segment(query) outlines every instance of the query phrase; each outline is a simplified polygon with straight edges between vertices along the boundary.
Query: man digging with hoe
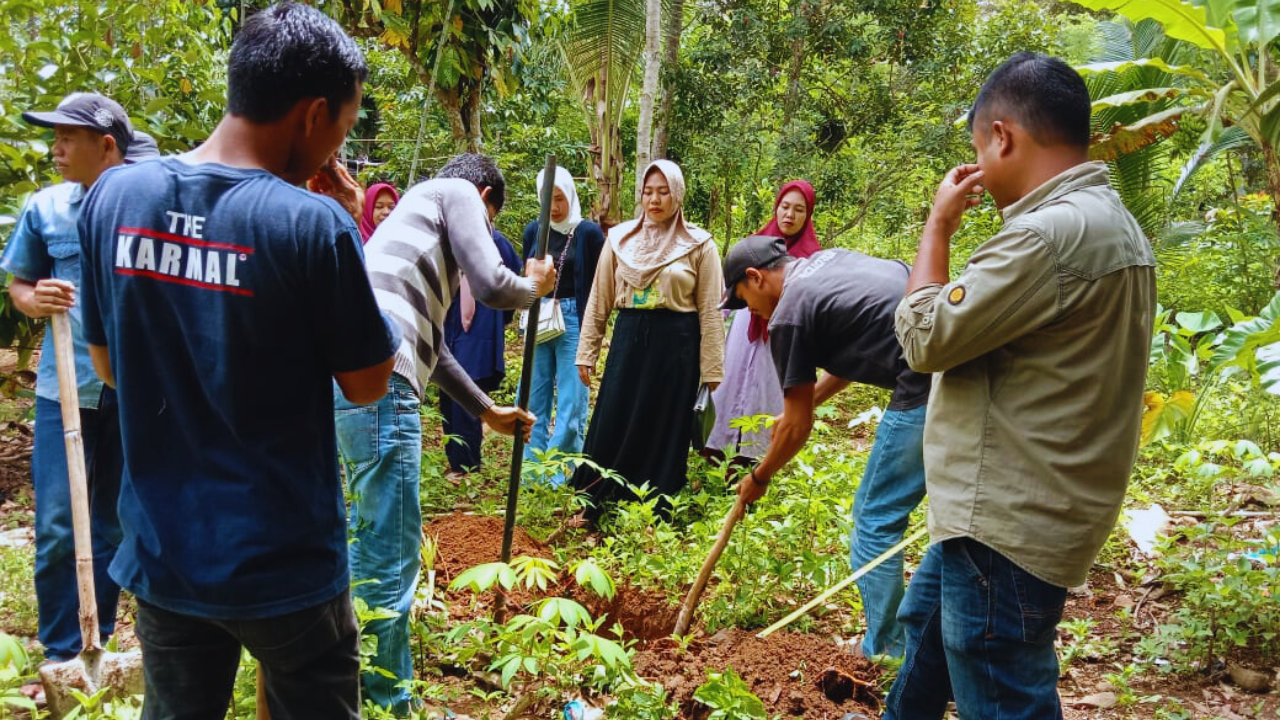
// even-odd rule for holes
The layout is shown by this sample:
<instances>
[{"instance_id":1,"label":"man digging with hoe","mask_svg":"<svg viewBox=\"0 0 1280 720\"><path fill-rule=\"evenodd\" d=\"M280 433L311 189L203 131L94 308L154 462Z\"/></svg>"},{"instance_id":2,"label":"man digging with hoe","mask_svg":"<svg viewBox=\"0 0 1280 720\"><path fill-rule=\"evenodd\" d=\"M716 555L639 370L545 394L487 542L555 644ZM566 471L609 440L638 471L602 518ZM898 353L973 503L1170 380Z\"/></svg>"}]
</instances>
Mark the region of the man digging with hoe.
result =
<instances>
[{"instance_id":1,"label":"man digging with hoe","mask_svg":"<svg viewBox=\"0 0 1280 720\"><path fill-rule=\"evenodd\" d=\"M763 497L773 476L801 450L812 431L815 408L855 381L893 390L891 401L878 427L874 446L855 495L851 551L851 566L861 568L902 540L910 515L925 494L922 436L931 378L908 367L893 332L893 312L905 291L909 269L901 262L874 258L844 249L824 250L802 260L790 256L782 239L753 235L736 244L725 257L726 309L746 307L769 322L769 347L784 393L784 410L775 426L767 453L742 481L738 495L748 504ZM859 649L863 655L902 656L906 639L895 617L904 593L902 557L900 551L857 581L867 619L867 631ZM818 368L826 371L819 380Z\"/></svg>"}]
</instances>

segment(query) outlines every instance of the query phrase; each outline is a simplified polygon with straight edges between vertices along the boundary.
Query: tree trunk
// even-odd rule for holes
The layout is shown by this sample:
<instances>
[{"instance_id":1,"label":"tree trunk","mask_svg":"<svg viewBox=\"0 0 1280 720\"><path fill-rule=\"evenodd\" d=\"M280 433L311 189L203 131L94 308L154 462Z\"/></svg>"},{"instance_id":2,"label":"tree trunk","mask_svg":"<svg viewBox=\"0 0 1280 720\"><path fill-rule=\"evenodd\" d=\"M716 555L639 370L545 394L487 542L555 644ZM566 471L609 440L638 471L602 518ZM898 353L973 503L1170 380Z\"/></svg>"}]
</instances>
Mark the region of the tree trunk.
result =
<instances>
[{"instance_id":1,"label":"tree trunk","mask_svg":"<svg viewBox=\"0 0 1280 720\"><path fill-rule=\"evenodd\" d=\"M1277 156L1276 149L1268 143L1263 142L1262 146L1267 174L1268 189L1273 201L1273 210L1272 215L1273 223L1280 229L1280 157ZM1280 289L1280 266L1278 266L1273 281L1273 288Z\"/></svg>"},{"instance_id":2,"label":"tree trunk","mask_svg":"<svg viewBox=\"0 0 1280 720\"><path fill-rule=\"evenodd\" d=\"M788 72L788 80L784 103L784 116L783 127L789 126L800 101L805 54L805 41L808 31L798 34L791 44L791 57ZM802 11L807 25L809 17L808 12Z\"/></svg>"},{"instance_id":3,"label":"tree trunk","mask_svg":"<svg viewBox=\"0 0 1280 720\"><path fill-rule=\"evenodd\" d=\"M616 191L619 184L622 164L621 141L618 128L609 122L607 95L608 77L606 68L586 83L583 100L588 110L588 126L591 142L589 150L592 159L591 176L598 191L593 216L602 226L616 224L618 215L616 203Z\"/></svg>"},{"instance_id":4,"label":"tree trunk","mask_svg":"<svg viewBox=\"0 0 1280 720\"><path fill-rule=\"evenodd\" d=\"M727 180L725 184L724 201L725 223L725 243L734 243L733 226L733 195Z\"/></svg>"},{"instance_id":5,"label":"tree trunk","mask_svg":"<svg viewBox=\"0 0 1280 720\"><path fill-rule=\"evenodd\" d=\"M474 153L481 152L483 144L482 126L481 122L482 114L482 88L479 84L469 85L466 98L465 111L463 115L465 136L460 139L455 136L455 141L461 152Z\"/></svg>"},{"instance_id":6,"label":"tree trunk","mask_svg":"<svg viewBox=\"0 0 1280 720\"><path fill-rule=\"evenodd\" d=\"M644 56L644 73L641 91L636 145L635 202L640 203L644 179L643 174L651 161L653 121L655 98L658 91L661 67L661 0L646 0L646 38Z\"/></svg>"},{"instance_id":7,"label":"tree trunk","mask_svg":"<svg viewBox=\"0 0 1280 720\"><path fill-rule=\"evenodd\" d=\"M451 131L455 144L460 147L465 147L465 139L467 135L466 124L463 113L462 99L460 95L460 88L456 87L446 90L437 86L436 91L437 99L445 111L450 124Z\"/></svg>"},{"instance_id":8,"label":"tree trunk","mask_svg":"<svg viewBox=\"0 0 1280 720\"><path fill-rule=\"evenodd\" d=\"M464 86L460 84L450 89L435 88L437 99L446 112L455 148L458 153L471 152L480 152L482 144L481 109L481 91L479 86Z\"/></svg>"},{"instance_id":9,"label":"tree trunk","mask_svg":"<svg viewBox=\"0 0 1280 720\"><path fill-rule=\"evenodd\" d=\"M668 154L669 140L669 123L673 113L675 88L672 78L679 66L679 49L683 26L684 0L669 0L669 14L666 19L663 67L667 69L665 74L661 75L662 81L661 103L657 115L652 154L654 158L666 158Z\"/></svg>"}]
</instances>

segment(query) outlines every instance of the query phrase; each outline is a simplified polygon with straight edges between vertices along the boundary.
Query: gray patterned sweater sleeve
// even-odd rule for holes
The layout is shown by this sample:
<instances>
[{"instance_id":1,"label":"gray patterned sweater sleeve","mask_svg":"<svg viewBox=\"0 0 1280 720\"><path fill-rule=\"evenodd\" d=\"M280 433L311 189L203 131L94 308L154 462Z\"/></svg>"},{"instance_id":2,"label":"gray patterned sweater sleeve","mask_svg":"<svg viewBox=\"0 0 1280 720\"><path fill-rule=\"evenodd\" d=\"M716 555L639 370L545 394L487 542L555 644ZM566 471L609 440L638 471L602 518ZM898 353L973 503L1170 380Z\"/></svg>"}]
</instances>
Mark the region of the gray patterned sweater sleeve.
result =
<instances>
[{"instance_id":1,"label":"gray patterned sweater sleeve","mask_svg":"<svg viewBox=\"0 0 1280 720\"><path fill-rule=\"evenodd\" d=\"M445 316L459 284L459 270L466 273L476 300L496 309L520 309L530 306L535 298L535 283L506 269L492 238L485 207L475 187L463 179L436 179L410 188L390 215L377 229L365 247L366 265L377 303L401 330L402 339L396 353L394 372L409 380L420 398L442 355ZM474 399L470 404L455 396L469 411L479 407Z\"/></svg>"},{"instance_id":2,"label":"gray patterned sweater sleeve","mask_svg":"<svg viewBox=\"0 0 1280 720\"><path fill-rule=\"evenodd\" d=\"M466 273L475 300L489 307L501 310L527 309L536 299L536 287L532 281L513 272L506 267L494 242L492 232L486 220L487 212L474 186L462 181L445 185L441 180L441 207L448 236L446 245L461 272Z\"/></svg>"}]
</instances>

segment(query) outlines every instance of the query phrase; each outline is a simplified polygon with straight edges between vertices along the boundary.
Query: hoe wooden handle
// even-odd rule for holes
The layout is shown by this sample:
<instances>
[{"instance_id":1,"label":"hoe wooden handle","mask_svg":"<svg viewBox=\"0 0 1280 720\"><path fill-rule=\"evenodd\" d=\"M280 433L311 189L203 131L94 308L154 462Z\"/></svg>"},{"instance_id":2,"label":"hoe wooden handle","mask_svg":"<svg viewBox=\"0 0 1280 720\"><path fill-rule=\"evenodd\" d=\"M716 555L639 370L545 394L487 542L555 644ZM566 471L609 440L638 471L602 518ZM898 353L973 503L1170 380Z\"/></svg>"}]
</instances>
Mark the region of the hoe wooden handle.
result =
<instances>
[{"instance_id":1,"label":"hoe wooden handle","mask_svg":"<svg viewBox=\"0 0 1280 720\"><path fill-rule=\"evenodd\" d=\"M88 489L71 326L67 312L52 314L50 321L54 338L54 346L70 488L76 572L79 598L79 617L84 651L100 649L94 578Z\"/></svg>"},{"instance_id":2,"label":"hoe wooden handle","mask_svg":"<svg viewBox=\"0 0 1280 720\"><path fill-rule=\"evenodd\" d=\"M673 634L679 636L687 634L695 608L715 567L729 540L732 530L745 511L745 504L740 494L725 520L724 524L695 582L689 591L681 608Z\"/></svg>"}]
</instances>

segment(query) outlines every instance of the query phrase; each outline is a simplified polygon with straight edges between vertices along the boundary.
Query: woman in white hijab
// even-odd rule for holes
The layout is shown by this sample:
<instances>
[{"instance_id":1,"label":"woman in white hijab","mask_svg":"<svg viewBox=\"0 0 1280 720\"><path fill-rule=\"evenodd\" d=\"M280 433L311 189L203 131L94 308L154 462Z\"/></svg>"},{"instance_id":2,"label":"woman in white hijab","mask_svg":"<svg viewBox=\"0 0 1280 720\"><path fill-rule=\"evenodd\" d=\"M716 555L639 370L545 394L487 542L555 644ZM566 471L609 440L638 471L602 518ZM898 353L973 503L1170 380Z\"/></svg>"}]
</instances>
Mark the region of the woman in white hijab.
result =
<instances>
[{"instance_id":1,"label":"woman in white hijab","mask_svg":"<svg viewBox=\"0 0 1280 720\"><path fill-rule=\"evenodd\" d=\"M588 414L589 391L579 382L575 362L581 320L604 242L604 234L598 225L582 218L579 201L571 174L564 167L557 167L555 173L547 253L554 260L558 275L558 284L554 293L547 297L558 303L565 327L564 334L536 345L529 409L537 418L525 451L526 462L534 459L534 451L556 450L573 454L582 453ZM523 234L523 252L526 260L533 251L539 227L535 219L525 227ZM564 484L563 474L551 473L544 478L554 484ZM537 186L540 194L545 183L544 170L537 175ZM544 306L541 312L545 318L551 308Z\"/></svg>"},{"instance_id":2,"label":"woman in white hijab","mask_svg":"<svg viewBox=\"0 0 1280 720\"><path fill-rule=\"evenodd\" d=\"M719 306L724 288L719 249L709 233L688 223L683 216L684 178L677 164L659 159L645 170L641 218L613 227L596 271L576 356L582 384L589 387L610 315L618 310L612 343L583 451L599 466L611 470L636 487L646 484L664 498L658 509L666 512L667 500L686 484L695 399L701 382L714 389L723 378L724 322ZM607 501L634 498L634 494L589 465L580 465L573 476L573 487L590 495L593 503L586 516L596 519Z\"/></svg>"}]
</instances>

